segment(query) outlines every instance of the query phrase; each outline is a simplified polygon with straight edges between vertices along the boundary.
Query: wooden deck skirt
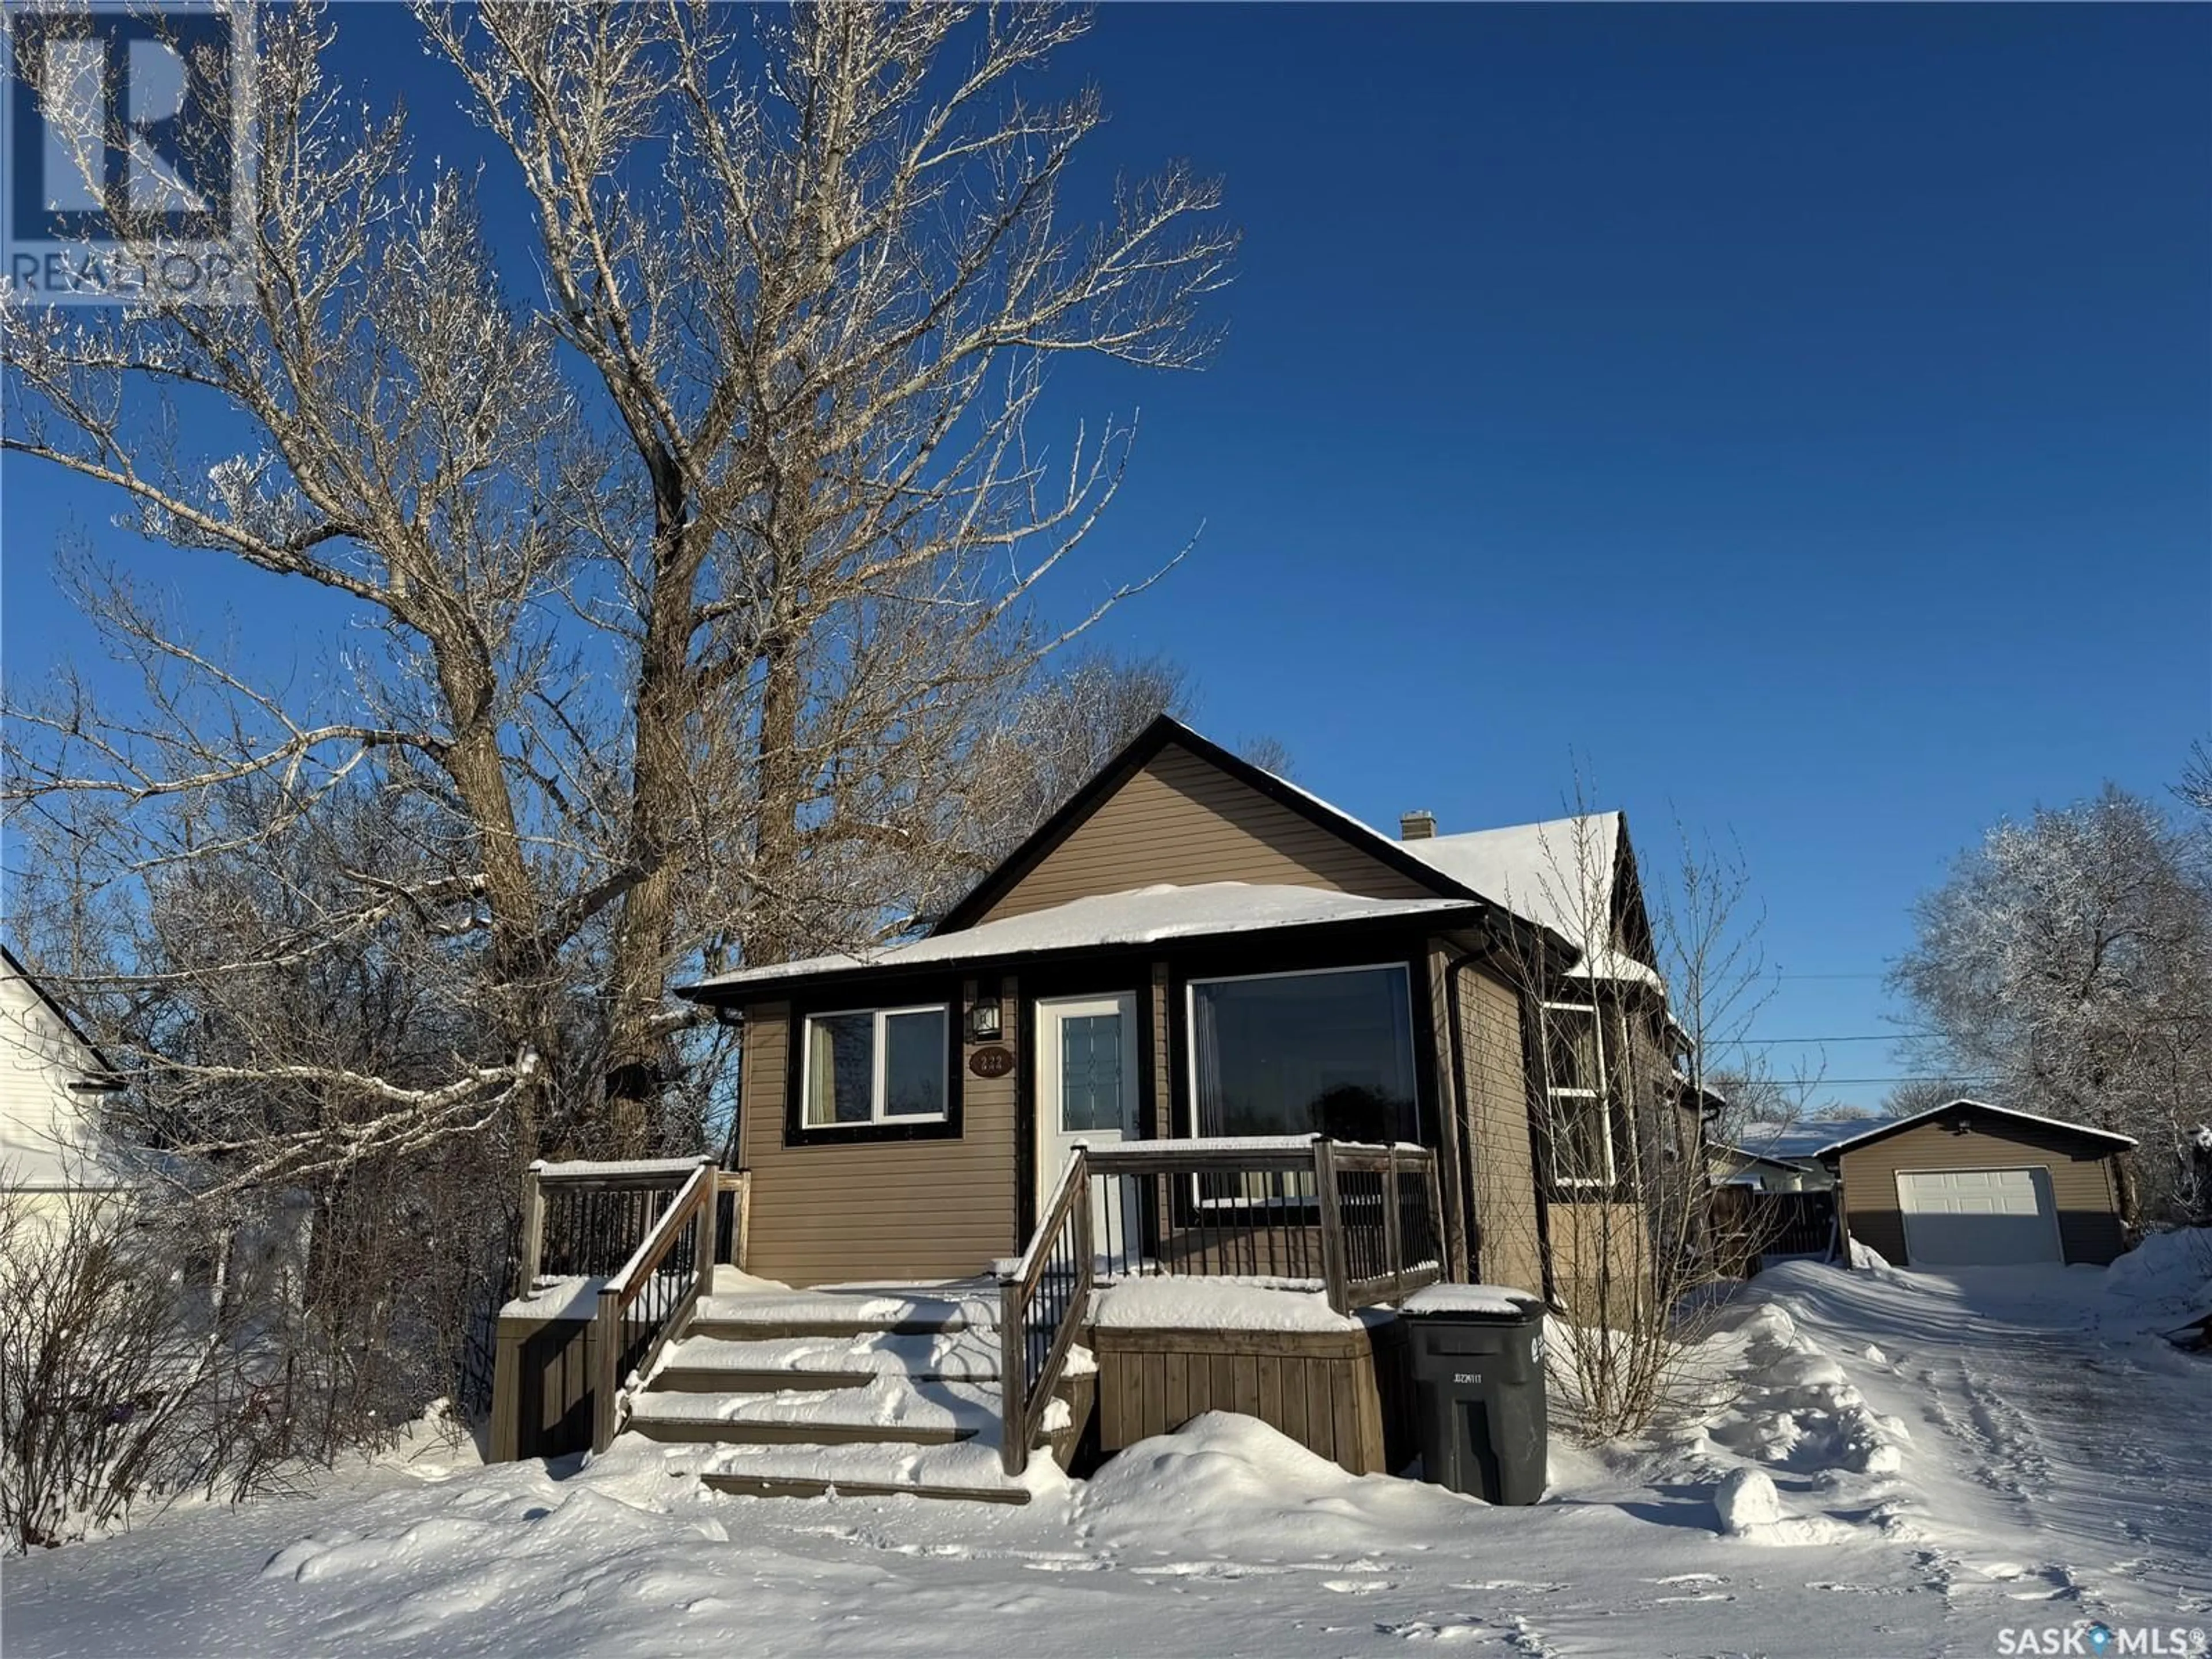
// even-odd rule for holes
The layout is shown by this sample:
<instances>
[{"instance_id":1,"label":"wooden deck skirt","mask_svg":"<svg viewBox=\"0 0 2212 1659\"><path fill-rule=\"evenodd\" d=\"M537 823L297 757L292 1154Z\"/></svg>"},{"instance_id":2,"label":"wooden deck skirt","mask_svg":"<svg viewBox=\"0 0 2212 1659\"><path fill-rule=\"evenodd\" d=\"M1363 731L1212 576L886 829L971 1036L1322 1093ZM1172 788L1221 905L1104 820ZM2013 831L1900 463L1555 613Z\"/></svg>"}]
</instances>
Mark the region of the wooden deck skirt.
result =
<instances>
[{"instance_id":1,"label":"wooden deck skirt","mask_svg":"<svg viewBox=\"0 0 2212 1659\"><path fill-rule=\"evenodd\" d=\"M1353 1474L1395 1473L1414 1455L1411 1379L1404 1328L1394 1315L1346 1332L1091 1328L1088 1342L1097 1361L1100 1449L1109 1455L1155 1435L1171 1432L1203 1412L1219 1410L1252 1415Z\"/></svg>"}]
</instances>

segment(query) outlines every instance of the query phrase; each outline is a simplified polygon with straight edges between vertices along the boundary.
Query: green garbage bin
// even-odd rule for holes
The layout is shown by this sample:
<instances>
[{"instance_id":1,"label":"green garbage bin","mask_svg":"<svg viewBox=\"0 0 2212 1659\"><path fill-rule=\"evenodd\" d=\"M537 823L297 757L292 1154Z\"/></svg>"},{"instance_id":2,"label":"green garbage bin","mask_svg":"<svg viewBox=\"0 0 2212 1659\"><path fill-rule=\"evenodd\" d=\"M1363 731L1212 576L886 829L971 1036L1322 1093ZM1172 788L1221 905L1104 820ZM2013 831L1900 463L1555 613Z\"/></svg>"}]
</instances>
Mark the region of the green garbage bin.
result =
<instances>
[{"instance_id":1,"label":"green garbage bin","mask_svg":"<svg viewBox=\"0 0 2212 1659\"><path fill-rule=\"evenodd\" d=\"M1400 1310L1408 1335L1424 1476L1427 1480L1501 1504L1528 1504L1539 1501L1546 1486L1547 1438L1542 1303L1529 1292L1489 1285L1437 1285L1414 1294Z\"/></svg>"}]
</instances>

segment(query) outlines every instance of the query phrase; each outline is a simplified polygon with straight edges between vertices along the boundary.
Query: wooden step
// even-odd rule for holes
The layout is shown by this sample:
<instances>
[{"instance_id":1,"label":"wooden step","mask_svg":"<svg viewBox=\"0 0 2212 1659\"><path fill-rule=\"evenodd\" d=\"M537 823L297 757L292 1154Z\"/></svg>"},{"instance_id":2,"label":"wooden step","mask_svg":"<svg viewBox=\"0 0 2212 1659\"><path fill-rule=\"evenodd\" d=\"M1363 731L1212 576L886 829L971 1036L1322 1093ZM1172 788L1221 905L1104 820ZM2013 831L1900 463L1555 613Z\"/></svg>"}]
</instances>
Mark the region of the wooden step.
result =
<instances>
[{"instance_id":1,"label":"wooden step","mask_svg":"<svg viewBox=\"0 0 2212 1659\"><path fill-rule=\"evenodd\" d=\"M879 1372L805 1370L788 1369L738 1370L668 1364L654 1374L650 1385L653 1391L710 1393L774 1393L799 1390L828 1390L865 1387L875 1381Z\"/></svg>"},{"instance_id":2,"label":"wooden step","mask_svg":"<svg viewBox=\"0 0 2212 1659\"><path fill-rule=\"evenodd\" d=\"M951 1500L1019 1504L1029 1501L1033 1482L1049 1474L1042 1466L1029 1479L1015 1480L1005 1476L994 1440L982 1438L939 1446L845 1445L813 1447L731 1447L708 1453L694 1471L704 1485L715 1492L759 1498L885 1497L908 1496Z\"/></svg>"},{"instance_id":3,"label":"wooden step","mask_svg":"<svg viewBox=\"0 0 2212 1659\"><path fill-rule=\"evenodd\" d=\"M994 1332L957 1331L903 1335L880 1333L773 1339L724 1339L702 1334L687 1335L672 1346L650 1386L656 1391L730 1393L839 1389L866 1386L879 1376L895 1376L916 1382L990 1384L997 1380L999 1353Z\"/></svg>"},{"instance_id":4,"label":"wooden step","mask_svg":"<svg viewBox=\"0 0 2212 1659\"><path fill-rule=\"evenodd\" d=\"M854 1389L734 1391L663 1390L656 1382L631 1402L630 1425L644 1437L659 1441L726 1444L827 1447L879 1444L908 1447L951 1445L998 1429L1000 1405L996 1384L961 1382L918 1382L902 1375L883 1372Z\"/></svg>"},{"instance_id":5,"label":"wooden step","mask_svg":"<svg viewBox=\"0 0 2212 1659\"><path fill-rule=\"evenodd\" d=\"M1021 1487L965 1487L924 1484L886 1483L850 1479L833 1482L825 1479L716 1473L701 1476L702 1484L713 1490L732 1495L769 1498L811 1498L835 1496L875 1497L911 1496L919 1498L1021 1505L1030 1502L1030 1492Z\"/></svg>"},{"instance_id":6,"label":"wooden step","mask_svg":"<svg viewBox=\"0 0 2212 1659\"><path fill-rule=\"evenodd\" d=\"M891 1424L844 1424L766 1419L724 1419L697 1418L661 1418L633 1414L630 1426L647 1439L671 1443L823 1446L869 1444L925 1446L953 1444L975 1437L975 1428Z\"/></svg>"},{"instance_id":7,"label":"wooden step","mask_svg":"<svg viewBox=\"0 0 2212 1659\"><path fill-rule=\"evenodd\" d=\"M833 1317L781 1317L768 1313L711 1311L712 1304L703 1304L685 1328L688 1334L728 1340L755 1340L809 1337L861 1337L873 1334L921 1335L948 1334L974 1328L959 1313L901 1318L891 1322L859 1315Z\"/></svg>"},{"instance_id":8,"label":"wooden step","mask_svg":"<svg viewBox=\"0 0 2212 1659\"><path fill-rule=\"evenodd\" d=\"M811 1291L753 1291L712 1293L701 1301L688 1327L689 1334L730 1340L756 1340L807 1337L861 1337L878 1334L935 1335L989 1328L996 1319L995 1298L975 1287L830 1286Z\"/></svg>"}]
</instances>

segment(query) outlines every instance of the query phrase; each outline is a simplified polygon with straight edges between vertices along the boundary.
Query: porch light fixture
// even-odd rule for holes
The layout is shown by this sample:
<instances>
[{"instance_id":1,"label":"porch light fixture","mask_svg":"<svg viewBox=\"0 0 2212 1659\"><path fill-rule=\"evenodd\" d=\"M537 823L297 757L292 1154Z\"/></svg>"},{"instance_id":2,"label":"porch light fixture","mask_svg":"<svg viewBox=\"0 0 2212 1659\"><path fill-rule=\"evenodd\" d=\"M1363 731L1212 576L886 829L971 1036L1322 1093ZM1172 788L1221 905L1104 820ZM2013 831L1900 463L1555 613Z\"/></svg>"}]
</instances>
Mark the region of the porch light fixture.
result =
<instances>
[{"instance_id":1,"label":"porch light fixture","mask_svg":"<svg viewBox=\"0 0 2212 1659\"><path fill-rule=\"evenodd\" d=\"M987 991L981 991L968 1007L966 1016L967 1030L969 1040L979 1042L995 1042L1003 1035L1001 1000L998 986L994 982Z\"/></svg>"}]
</instances>

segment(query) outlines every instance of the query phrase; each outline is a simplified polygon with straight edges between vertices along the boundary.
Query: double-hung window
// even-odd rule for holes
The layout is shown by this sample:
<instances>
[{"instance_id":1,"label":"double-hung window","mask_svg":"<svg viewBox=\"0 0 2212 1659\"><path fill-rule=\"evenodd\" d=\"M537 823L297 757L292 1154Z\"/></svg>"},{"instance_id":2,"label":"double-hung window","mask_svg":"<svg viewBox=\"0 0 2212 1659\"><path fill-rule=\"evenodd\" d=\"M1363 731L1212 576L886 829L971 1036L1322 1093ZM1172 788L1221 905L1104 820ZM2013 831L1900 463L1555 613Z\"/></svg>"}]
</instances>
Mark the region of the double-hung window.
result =
<instances>
[{"instance_id":1,"label":"double-hung window","mask_svg":"<svg viewBox=\"0 0 2212 1659\"><path fill-rule=\"evenodd\" d=\"M1547 1003L1542 1006L1543 1048L1553 1181L1557 1187L1612 1187L1617 1177L1608 1097L1605 1049L1598 1008L1586 1004Z\"/></svg>"},{"instance_id":2,"label":"double-hung window","mask_svg":"<svg viewBox=\"0 0 2212 1659\"><path fill-rule=\"evenodd\" d=\"M942 1005L821 1013L806 1017L802 1088L802 1125L807 1128L940 1122L946 1121L950 1046L950 1008Z\"/></svg>"}]
</instances>

